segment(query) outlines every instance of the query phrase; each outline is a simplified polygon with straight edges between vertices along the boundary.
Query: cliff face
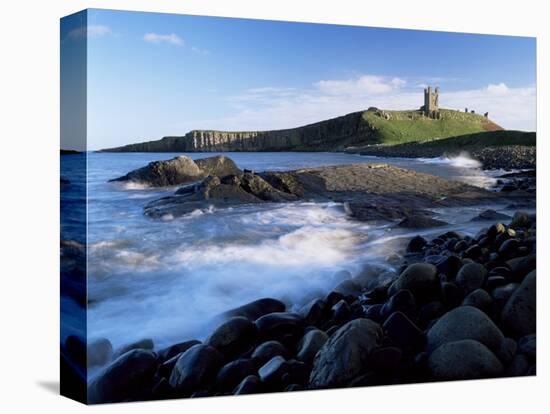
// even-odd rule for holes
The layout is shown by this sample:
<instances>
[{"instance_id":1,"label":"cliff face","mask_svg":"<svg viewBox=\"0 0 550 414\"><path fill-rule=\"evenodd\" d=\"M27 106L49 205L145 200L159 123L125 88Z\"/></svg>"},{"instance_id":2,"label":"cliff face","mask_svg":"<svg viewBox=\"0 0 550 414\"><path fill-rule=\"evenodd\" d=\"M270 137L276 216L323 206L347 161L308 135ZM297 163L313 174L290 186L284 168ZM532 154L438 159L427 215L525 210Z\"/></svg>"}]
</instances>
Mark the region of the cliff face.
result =
<instances>
[{"instance_id":1,"label":"cliff face","mask_svg":"<svg viewBox=\"0 0 550 414\"><path fill-rule=\"evenodd\" d=\"M499 127L480 115L461 113L457 111L441 110L441 119L430 119L425 117L418 111L382 111L372 107L367 111L362 111L300 127L280 130L232 132L208 130L194 130L183 136L168 136L156 141L151 141L102 150L106 152L218 152L243 151L250 152L273 151L337 151L352 146L376 144L389 144L430 139L437 139L477 132Z\"/></svg>"},{"instance_id":2,"label":"cliff face","mask_svg":"<svg viewBox=\"0 0 550 414\"><path fill-rule=\"evenodd\" d=\"M160 140L127 145L126 146L102 150L106 152L194 152L255 151L328 151L341 149L345 147L367 141L373 136L373 132L362 116L363 112L357 112L343 116L297 128L268 131L257 131L231 132L207 130L194 130L183 136L173 136L165 137Z\"/></svg>"}]
</instances>

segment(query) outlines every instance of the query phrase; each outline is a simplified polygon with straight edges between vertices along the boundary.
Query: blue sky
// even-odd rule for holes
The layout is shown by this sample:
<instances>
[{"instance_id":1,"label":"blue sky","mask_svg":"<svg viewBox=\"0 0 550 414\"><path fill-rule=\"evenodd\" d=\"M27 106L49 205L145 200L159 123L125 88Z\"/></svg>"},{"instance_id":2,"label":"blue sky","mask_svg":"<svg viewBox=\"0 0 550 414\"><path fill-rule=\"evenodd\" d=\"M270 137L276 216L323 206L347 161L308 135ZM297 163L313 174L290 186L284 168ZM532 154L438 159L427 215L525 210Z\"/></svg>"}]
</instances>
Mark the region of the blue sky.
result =
<instances>
[{"instance_id":1,"label":"blue sky","mask_svg":"<svg viewBox=\"0 0 550 414\"><path fill-rule=\"evenodd\" d=\"M422 88L427 84L440 86L440 106L457 109L471 108L479 112L488 111L492 119L506 128L534 130L536 113L535 39L528 38L372 28L133 12L90 10L88 14L88 143L90 150L160 138L166 135L182 135L192 129L227 129L232 130L273 129L297 126L375 106L387 109L408 109L422 105Z\"/></svg>"}]
</instances>

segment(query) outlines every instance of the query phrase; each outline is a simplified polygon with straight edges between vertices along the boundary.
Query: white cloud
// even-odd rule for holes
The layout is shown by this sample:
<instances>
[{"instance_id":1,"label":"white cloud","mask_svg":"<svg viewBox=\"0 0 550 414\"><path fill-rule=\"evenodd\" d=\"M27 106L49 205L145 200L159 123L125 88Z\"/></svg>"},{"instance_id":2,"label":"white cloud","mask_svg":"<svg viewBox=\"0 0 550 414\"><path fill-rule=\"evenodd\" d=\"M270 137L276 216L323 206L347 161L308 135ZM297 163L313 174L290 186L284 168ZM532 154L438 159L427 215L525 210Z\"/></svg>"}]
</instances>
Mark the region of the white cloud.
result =
<instances>
[{"instance_id":1,"label":"white cloud","mask_svg":"<svg viewBox=\"0 0 550 414\"><path fill-rule=\"evenodd\" d=\"M344 80L323 80L316 82L314 86L322 92L331 95L354 95L377 94L387 93L404 86L406 82L402 79L398 78L389 78L373 75L364 75L357 78Z\"/></svg>"},{"instance_id":2,"label":"white cloud","mask_svg":"<svg viewBox=\"0 0 550 414\"><path fill-rule=\"evenodd\" d=\"M311 88L301 89L271 86L246 90L229 100L235 111L234 115L216 119L205 120L195 127L234 130L255 130L289 128L303 125L365 109L371 106L392 110L417 109L423 104L423 96L416 83L406 88L407 83L406 79L364 75L354 79L336 80L325 80L314 83ZM490 119L507 129L536 130L536 90L534 86L510 87L503 83L495 83L482 88L447 92L441 88L440 97L440 105L444 108L462 110L466 107L479 113L489 112Z\"/></svg>"},{"instance_id":3,"label":"white cloud","mask_svg":"<svg viewBox=\"0 0 550 414\"><path fill-rule=\"evenodd\" d=\"M166 43L178 46L182 46L184 44L184 40L180 37L174 33L168 34L160 34L152 32L145 34L143 38L146 42L157 44L160 43Z\"/></svg>"},{"instance_id":4,"label":"white cloud","mask_svg":"<svg viewBox=\"0 0 550 414\"><path fill-rule=\"evenodd\" d=\"M88 37L89 38L95 38L110 34L112 33L110 27L103 25L89 25L87 29Z\"/></svg>"},{"instance_id":5,"label":"white cloud","mask_svg":"<svg viewBox=\"0 0 550 414\"><path fill-rule=\"evenodd\" d=\"M508 93L509 89L506 84L502 83L496 84L489 84L487 87L487 91L491 94L500 95L504 95Z\"/></svg>"}]
</instances>

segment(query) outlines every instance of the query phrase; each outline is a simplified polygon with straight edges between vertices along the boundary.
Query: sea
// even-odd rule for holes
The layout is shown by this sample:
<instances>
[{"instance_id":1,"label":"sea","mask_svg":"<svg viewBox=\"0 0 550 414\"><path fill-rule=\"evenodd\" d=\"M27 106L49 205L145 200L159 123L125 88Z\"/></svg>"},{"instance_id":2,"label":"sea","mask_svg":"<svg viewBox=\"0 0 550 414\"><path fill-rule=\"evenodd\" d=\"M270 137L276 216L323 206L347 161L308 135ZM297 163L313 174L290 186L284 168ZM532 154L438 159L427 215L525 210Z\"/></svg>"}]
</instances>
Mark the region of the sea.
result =
<instances>
[{"instance_id":1,"label":"sea","mask_svg":"<svg viewBox=\"0 0 550 414\"><path fill-rule=\"evenodd\" d=\"M108 182L152 161L174 158L182 153L92 153L61 156L62 177L71 181L61 190L62 240L87 241L87 341L107 337L116 348L140 339L152 338L157 348L190 339L204 339L219 322L223 312L259 298L270 297L282 300L293 310L333 289L345 272L355 275L367 266L375 264L391 269L393 265L386 259L395 253L402 252L408 238L419 233L429 237L445 232L446 228L411 231L397 228L391 223L368 223L350 220L342 204L327 202L292 202L280 204L243 205L225 209L206 208L172 220L150 219L143 214L143 207L151 201L174 193L177 188L151 188L133 183ZM485 188L493 188L503 171L483 171L478 162L464 154L453 158L409 159L403 158L382 158L341 153L263 152L259 153L226 153L239 167L256 171L287 170L318 166L380 162L460 181ZM471 220L487 207L512 216L513 212L503 203L470 207L435 209L435 217L450 223L449 229L457 230L474 236L485 223ZM70 317L80 305L68 294L62 297L62 337L72 334L82 334L82 325ZM216 155L216 153L184 153L194 159ZM87 176L81 169L87 154ZM88 205L82 202L87 195Z\"/></svg>"}]
</instances>

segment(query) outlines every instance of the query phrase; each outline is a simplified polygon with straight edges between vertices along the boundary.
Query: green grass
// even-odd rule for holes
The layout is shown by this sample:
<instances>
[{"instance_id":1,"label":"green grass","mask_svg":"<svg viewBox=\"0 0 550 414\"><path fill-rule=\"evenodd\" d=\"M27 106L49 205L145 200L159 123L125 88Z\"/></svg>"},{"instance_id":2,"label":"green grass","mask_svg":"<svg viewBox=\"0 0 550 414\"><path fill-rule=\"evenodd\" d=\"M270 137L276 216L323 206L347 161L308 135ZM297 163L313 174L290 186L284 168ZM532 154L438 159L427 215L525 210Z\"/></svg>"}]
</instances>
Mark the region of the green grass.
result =
<instances>
[{"instance_id":1,"label":"green grass","mask_svg":"<svg viewBox=\"0 0 550 414\"><path fill-rule=\"evenodd\" d=\"M477 133L489 130L500 129L500 127L481 115L442 109L440 119L432 119L422 116L419 111L383 111L390 116L387 120L374 111L364 111L363 118L375 131L377 137L378 143L389 144L397 144L409 142L432 140Z\"/></svg>"}]
</instances>

